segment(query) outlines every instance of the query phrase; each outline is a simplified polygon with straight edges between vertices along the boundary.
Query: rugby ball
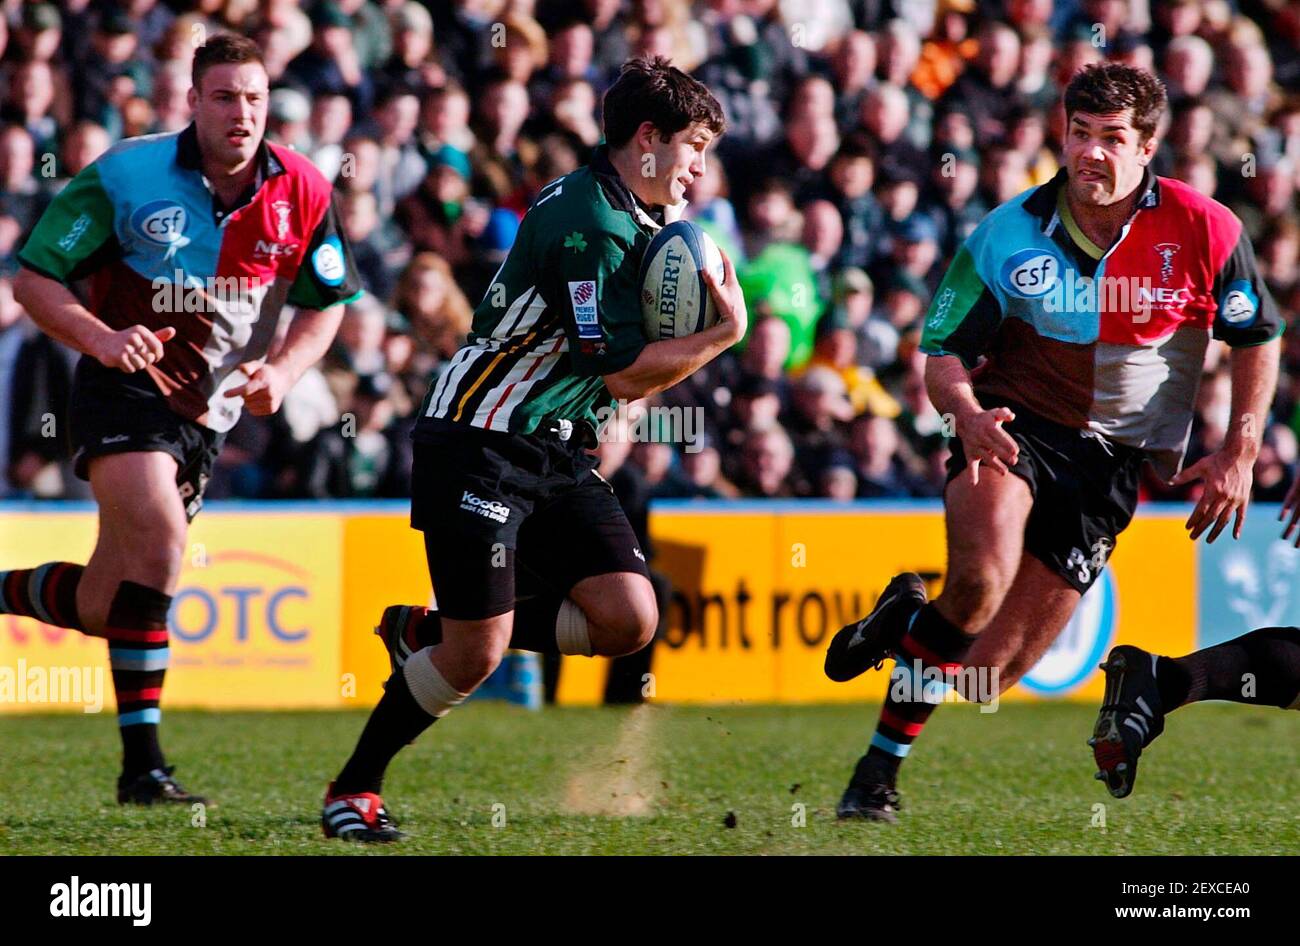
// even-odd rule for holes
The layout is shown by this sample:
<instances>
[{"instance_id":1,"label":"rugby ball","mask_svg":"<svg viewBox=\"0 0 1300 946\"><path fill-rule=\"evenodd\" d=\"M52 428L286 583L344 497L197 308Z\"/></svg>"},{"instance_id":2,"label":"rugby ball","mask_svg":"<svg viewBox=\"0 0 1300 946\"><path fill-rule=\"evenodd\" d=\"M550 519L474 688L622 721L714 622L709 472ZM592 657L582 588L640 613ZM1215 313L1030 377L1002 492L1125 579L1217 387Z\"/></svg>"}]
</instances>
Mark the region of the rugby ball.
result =
<instances>
[{"instance_id":1,"label":"rugby ball","mask_svg":"<svg viewBox=\"0 0 1300 946\"><path fill-rule=\"evenodd\" d=\"M698 226L688 221L677 221L662 228L650 243L642 259L639 275L642 311L646 336L651 342L683 337L702 331L718 322L718 314L703 276L706 267L721 282L724 272L722 256L714 241Z\"/></svg>"}]
</instances>

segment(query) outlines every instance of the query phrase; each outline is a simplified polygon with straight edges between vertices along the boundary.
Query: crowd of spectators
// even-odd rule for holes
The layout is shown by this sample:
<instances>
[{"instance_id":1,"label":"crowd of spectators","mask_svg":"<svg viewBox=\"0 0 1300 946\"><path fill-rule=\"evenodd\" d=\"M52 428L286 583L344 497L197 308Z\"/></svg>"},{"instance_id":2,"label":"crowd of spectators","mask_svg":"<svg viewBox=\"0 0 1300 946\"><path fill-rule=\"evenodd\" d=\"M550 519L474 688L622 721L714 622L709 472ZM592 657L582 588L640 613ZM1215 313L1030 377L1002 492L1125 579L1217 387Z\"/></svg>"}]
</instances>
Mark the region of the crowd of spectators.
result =
<instances>
[{"instance_id":1,"label":"crowd of spectators","mask_svg":"<svg viewBox=\"0 0 1300 946\"><path fill-rule=\"evenodd\" d=\"M275 418L244 417L230 435L207 494L211 498L401 497L409 493L408 429L427 388L466 336L472 314L540 186L584 163L600 137L600 98L628 57L664 55L705 82L722 102L729 128L689 193L688 217L707 229L736 263L752 318L746 342L659 399L659 404L700 410L705 423L696 442L607 446L606 468L632 473L644 497L933 497L941 493L948 430L927 399L918 344L925 312L949 258L987 211L1057 173L1064 83L1084 64L1107 59L1153 67L1166 82L1171 102L1154 168L1226 203L1242 218L1270 287L1290 323L1300 306L1300 4L1283 0L657 0L124 0L3 3L0 15L0 497L85 496L69 469L60 423L75 355L39 334L12 297L11 279L24 238L57 190L119 138L186 127L193 41L217 29L244 32L262 45L272 84L268 137L305 154L334 182L367 295L349 307L331 354L301 380ZM1279 500L1295 468L1300 417L1300 331L1287 333L1282 378L1255 475L1256 499ZM1197 403L1190 459L1218 446L1229 418L1229 357L1212 343ZM1143 494L1156 499L1188 498L1151 478Z\"/></svg>"}]
</instances>

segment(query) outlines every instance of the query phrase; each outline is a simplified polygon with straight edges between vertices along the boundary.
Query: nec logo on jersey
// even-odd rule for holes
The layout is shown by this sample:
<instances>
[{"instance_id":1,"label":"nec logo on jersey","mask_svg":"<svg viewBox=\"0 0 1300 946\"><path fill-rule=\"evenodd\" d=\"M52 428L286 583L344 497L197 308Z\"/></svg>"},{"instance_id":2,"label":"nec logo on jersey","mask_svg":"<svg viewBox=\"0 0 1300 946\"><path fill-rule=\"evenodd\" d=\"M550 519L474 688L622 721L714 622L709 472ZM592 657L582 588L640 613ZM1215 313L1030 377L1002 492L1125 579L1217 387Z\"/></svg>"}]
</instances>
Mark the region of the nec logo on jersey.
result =
<instances>
[{"instance_id":1,"label":"nec logo on jersey","mask_svg":"<svg viewBox=\"0 0 1300 946\"><path fill-rule=\"evenodd\" d=\"M299 243L283 243L258 239L255 244L253 258L268 258L273 260L278 257L295 255L299 247Z\"/></svg>"},{"instance_id":2,"label":"nec logo on jersey","mask_svg":"<svg viewBox=\"0 0 1300 946\"><path fill-rule=\"evenodd\" d=\"M1028 248L1012 254L1003 265L1001 272L1001 282L1005 290L1014 295L1026 298L1036 298L1047 294L1060 280L1063 268L1060 259L1053 253L1042 249Z\"/></svg>"},{"instance_id":3,"label":"nec logo on jersey","mask_svg":"<svg viewBox=\"0 0 1300 946\"><path fill-rule=\"evenodd\" d=\"M1138 304L1139 308L1153 308L1165 310L1184 304L1190 300L1191 294L1189 289L1180 287L1176 289L1161 287L1138 286L1137 290Z\"/></svg>"},{"instance_id":4,"label":"nec logo on jersey","mask_svg":"<svg viewBox=\"0 0 1300 946\"><path fill-rule=\"evenodd\" d=\"M1223 320L1237 327L1244 327L1253 322L1258 310L1258 299L1248 280L1236 280L1228 286L1220 304L1219 313Z\"/></svg>"},{"instance_id":5,"label":"nec logo on jersey","mask_svg":"<svg viewBox=\"0 0 1300 946\"><path fill-rule=\"evenodd\" d=\"M602 337L596 302L596 285L594 280L570 281L568 287L573 309L579 339L597 339Z\"/></svg>"}]
</instances>

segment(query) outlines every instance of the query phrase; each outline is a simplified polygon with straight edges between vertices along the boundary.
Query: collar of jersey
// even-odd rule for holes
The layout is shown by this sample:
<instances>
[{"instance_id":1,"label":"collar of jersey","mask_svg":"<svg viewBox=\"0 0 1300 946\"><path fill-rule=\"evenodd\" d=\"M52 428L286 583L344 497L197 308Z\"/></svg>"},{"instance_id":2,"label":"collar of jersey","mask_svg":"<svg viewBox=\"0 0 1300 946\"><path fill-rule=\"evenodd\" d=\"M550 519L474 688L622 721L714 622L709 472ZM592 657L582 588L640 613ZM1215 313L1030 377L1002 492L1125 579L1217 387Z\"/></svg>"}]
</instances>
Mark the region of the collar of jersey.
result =
<instances>
[{"instance_id":1,"label":"collar of jersey","mask_svg":"<svg viewBox=\"0 0 1300 946\"><path fill-rule=\"evenodd\" d=\"M1064 187L1068 179L1067 169L1062 167L1053 178L1035 189L1025 200L1023 206L1026 211L1039 218L1042 228L1047 229L1057 211L1058 194ZM1159 180L1149 166L1144 170L1143 180L1140 186L1142 194L1135 209L1140 210L1158 207L1161 199Z\"/></svg>"},{"instance_id":2,"label":"collar of jersey","mask_svg":"<svg viewBox=\"0 0 1300 946\"><path fill-rule=\"evenodd\" d=\"M614 208L631 214L636 219L639 212L647 217L656 226L661 226L662 207L657 211L639 199L624 182L609 158L607 144L601 143L593 151L589 164L592 173L604 190Z\"/></svg>"},{"instance_id":3,"label":"collar of jersey","mask_svg":"<svg viewBox=\"0 0 1300 946\"><path fill-rule=\"evenodd\" d=\"M198 143L196 125L192 122L179 134L177 146L177 163L181 168L202 173L201 157ZM285 173L285 168L272 152L264 138L259 145L256 157L258 172L249 193L255 193L266 180Z\"/></svg>"}]
</instances>

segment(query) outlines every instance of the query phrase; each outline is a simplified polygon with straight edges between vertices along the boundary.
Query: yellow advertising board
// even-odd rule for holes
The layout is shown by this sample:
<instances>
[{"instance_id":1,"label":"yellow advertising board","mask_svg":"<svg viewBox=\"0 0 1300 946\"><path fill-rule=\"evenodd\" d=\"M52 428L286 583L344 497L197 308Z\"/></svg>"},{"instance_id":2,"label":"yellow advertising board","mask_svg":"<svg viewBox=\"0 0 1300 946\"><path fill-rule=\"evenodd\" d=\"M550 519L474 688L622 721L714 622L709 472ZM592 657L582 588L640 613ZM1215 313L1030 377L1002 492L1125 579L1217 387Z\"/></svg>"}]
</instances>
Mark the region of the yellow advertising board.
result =
<instances>
[{"instance_id":1,"label":"yellow advertising board","mask_svg":"<svg viewBox=\"0 0 1300 946\"><path fill-rule=\"evenodd\" d=\"M345 691L342 705L370 707L379 700L390 671L387 653L372 633L385 608L391 604L430 605L431 586L426 564L422 534L410 528L407 513L390 515L368 514L342 517L343 537L344 588L342 658L343 673L352 675L356 686Z\"/></svg>"},{"instance_id":2,"label":"yellow advertising board","mask_svg":"<svg viewBox=\"0 0 1300 946\"><path fill-rule=\"evenodd\" d=\"M218 709L334 707L340 705L343 529L340 517L251 512L206 513L195 521L171 613L171 661L165 689L165 705ZM0 516L0 570L58 560L86 561L93 543L96 527L93 514L38 513ZM107 644L81 634L6 615L0 617L0 667L48 668L81 666L104 668L107 680ZM52 708L0 701L0 712Z\"/></svg>"},{"instance_id":3,"label":"yellow advertising board","mask_svg":"<svg viewBox=\"0 0 1300 946\"><path fill-rule=\"evenodd\" d=\"M945 566L945 536L941 509L834 507L828 504L744 503L731 508L673 503L652 511L651 526L657 553L655 567L669 576L674 588L664 638L656 643L653 665L655 699L678 702L829 702L880 699L885 693L890 665L843 685L830 682L821 670L826 647L838 628L866 614L884 585L899 571L915 571L926 579L932 595L941 591ZM1195 648L1196 548L1187 539L1179 517L1139 517L1121 538L1106 573L1082 601L1074 619L1033 671L1003 697L1010 700L1060 699L1099 701L1104 683L1097 666L1113 643L1132 643L1157 652L1182 654ZM591 704L599 700L606 671L601 662L566 658L561 675L560 702Z\"/></svg>"},{"instance_id":4,"label":"yellow advertising board","mask_svg":"<svg viewBox=\"0 0 1300 946\"><path fill-rule=\"evenodd\" d=\"M665 636L655 644L651 698L671 702L826 702L879 699L888 673L872 672L848 684L833 684L821 673L825 649L836 629L866 613L890 576L908 569L925 577L933 594L941 590L946 559L942 513L937 505L921 507L777 503L728 505L666 504L651 513L656 565L673 582ZM389 673L386 655L371 633L386 605L431 603L421 535L409 528L403 507L293 506L290 512L268 506L231 510L213 504L195 522L171 617L172 655L164 706L239 709L373 706ZM1113 643L1126 641L1164 654L1195 649L1197 549L1185 536L1179 516L1145 515L1123 533L1109 567L1052 649L1007 699L1100 699L1102 684L1096 665ZM85 562L94 542L93 512L0 510L0 570L60 560ZM108 680L105 642L27 619L0 614L0 671L28 668L101 668ZM595 704L602 698L609 661L564 658L557 697L563 704ZM0 698L0 713L52 708Z\"/></svg>"}]
</instances>

